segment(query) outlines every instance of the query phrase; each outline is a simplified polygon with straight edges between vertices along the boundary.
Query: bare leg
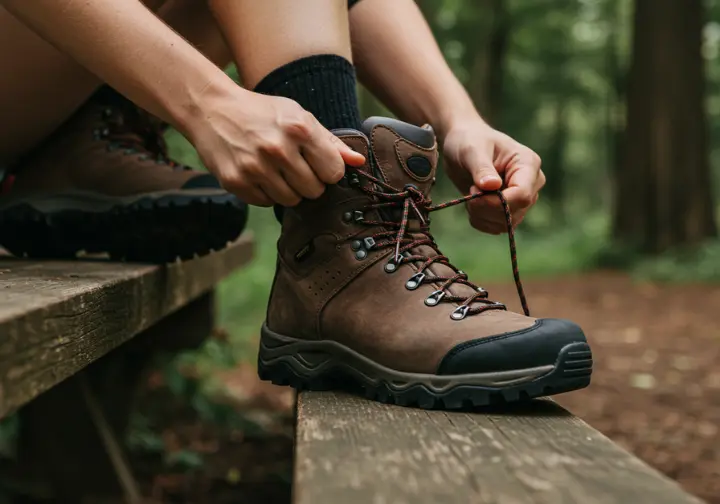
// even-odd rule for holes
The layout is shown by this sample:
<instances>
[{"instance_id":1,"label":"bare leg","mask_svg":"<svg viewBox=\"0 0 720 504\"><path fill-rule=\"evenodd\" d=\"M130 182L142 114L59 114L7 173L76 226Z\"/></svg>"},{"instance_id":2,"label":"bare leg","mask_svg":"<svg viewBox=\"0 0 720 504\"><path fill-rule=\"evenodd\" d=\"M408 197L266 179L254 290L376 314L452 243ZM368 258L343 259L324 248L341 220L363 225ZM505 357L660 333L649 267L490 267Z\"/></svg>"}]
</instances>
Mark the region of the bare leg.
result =
<instances>
[{"instance_id":1,"label":"bare leg","mask_svg":"<svg viewBox=\"0 0 720 504\"><path fill-rule=\"evenodd\" d=\"M292 61L307 56L321 54L335 54L351 60L351 50L348 17L347 0L305 0L301 2L293 0L210 0L210 5L234 55L244 85L249 88L255 87L259 81L274 69Z\"/></svg>"},{"instance_id":2,"label":"bare leg","mask_svg":"<svg viewBox=\"0 0 720 504\"><path fill-rule=\"evenodd\" d=\"M33 147L66 120L89 96L101 83L95 76L47 43L19 22L0 6L0 68L4 69L0 75L0 163L11 160ZM230 55L203 0L150 0L143 2L217 64L223 66L229 62Z\"/></svg>"}]
</instances>

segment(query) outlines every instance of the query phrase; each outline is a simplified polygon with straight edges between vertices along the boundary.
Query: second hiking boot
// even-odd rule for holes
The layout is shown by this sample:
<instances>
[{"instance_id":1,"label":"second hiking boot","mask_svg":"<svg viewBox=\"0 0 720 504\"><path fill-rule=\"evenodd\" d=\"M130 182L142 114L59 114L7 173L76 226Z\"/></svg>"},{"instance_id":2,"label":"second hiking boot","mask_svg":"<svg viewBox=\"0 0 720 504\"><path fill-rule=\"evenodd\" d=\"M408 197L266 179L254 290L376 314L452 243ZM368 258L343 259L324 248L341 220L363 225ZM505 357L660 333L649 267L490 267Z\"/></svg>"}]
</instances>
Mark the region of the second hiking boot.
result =
<instances>
[{"instance_id":1,"label":"second hiking boot","mask_svg":"<svg viewBox=\"0 0 720 504\"><path fill-rule=\"evenodd\" d=\"M261 378L300 389L331 389L346 385L359 386L369 398L385 402L429 408L458 408L514 401L582 388L589 384L592 365L591 352L582 330L572 322L558 319L538 319L508 311L504 305L490 300L486 291L470 282L439 250L428 229L428 213L466 201L468 197L432 207L429 194L434 181L438 153L433 131L386 118L369 118L360 130L335 131L344 142L367 157L367 165L358 169L349 168L340 184L328 188L321 198L285 210L278 248L278 263L259 351L259 373ZM517 288L525 305L518 275Z\"/></svg>"},{"instance_id":2,"label":"second hiking boot","mask_svg":"<svg viewBox=\"0 0 720 504\"><path fill-rule=\"evenodd\" d=\"M217 180L208 173L196 171L169 161L158 121L109 88L104 87L47 140L19 162L11 177L5 177L0 197L0 244L18 256L53 258L72 258L79 251L108 253L115 259L161 262L192 258L223 247L241 234L247 218L247 205L221 188Z\"/></svg>"}]
</instances>

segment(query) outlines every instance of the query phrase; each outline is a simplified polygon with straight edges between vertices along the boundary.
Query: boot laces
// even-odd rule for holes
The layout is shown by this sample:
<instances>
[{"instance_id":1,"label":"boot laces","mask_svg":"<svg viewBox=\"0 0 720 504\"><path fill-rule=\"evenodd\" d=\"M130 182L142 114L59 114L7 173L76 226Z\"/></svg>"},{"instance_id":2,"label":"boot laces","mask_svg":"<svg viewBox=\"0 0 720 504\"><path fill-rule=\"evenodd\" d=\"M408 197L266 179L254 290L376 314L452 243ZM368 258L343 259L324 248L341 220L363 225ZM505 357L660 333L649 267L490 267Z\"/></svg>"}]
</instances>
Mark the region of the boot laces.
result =
<instances>
[{"instance_id":1,"label":"boot laces","mask_svg":"<svg viewBox=\"0 0 720 504\"><path fill-rule=\"evenodd\" d=\"M489 310L506 310L506 305L490 300L487 291L469 280L468 275L450 263L449 259L441 253L429 229L430 213L464 203L484 196L495 195L499 197L505 215L509 244L510 255L515 285L525 315L529 317L530 313L519 272L512 217L507 201L501 191L479 192L439 204L433 205L430 197L410 183L400 190L361 170L353 169L355 173L350 176L350 184L372 197L374 202L366 206L365 210L380 210L381 219L397 215L397 210L402 209L401 218L376 221L362 218L359 222L370 227L382 227L388 230L377 232L364 242L372 248L394 247L394 253L385 270L389 272L394 271L403 264L414 263L419 268L405 286L412 291L424 284L434 284L438 287L424 302L429 306L434 306L442 302L459 303L450 317L457 320ZM470 296L454 296L448 289L454 284L462 284L476 291ZM449 267L455 274L448 276L435 275L430 268L435 263ZM424 255L413 249L424 245L429 246L437 255ZM411 230L409 225L412 218L417 219L420 228ZM366 185L360 184L359 175L373 183Z\"/></svg>"},{"instance_id":2,"label":"boot laces","mask_svg":"<svg viewBox=\"0 0 720 504\"><path fill-rule=\"evenodd\" d=\"M168 149L162 131L162 123L144 111L129 103L125 106L108 106L103 109L101 114L102 126L93 130L94 138L108 141L108 150L112 151L122 149L126 155L139 155L141 160L153 160L159 164L169 166L175 170L181 171L190 169L171 160L168 155Z\"/></svg>"}]
</instances>

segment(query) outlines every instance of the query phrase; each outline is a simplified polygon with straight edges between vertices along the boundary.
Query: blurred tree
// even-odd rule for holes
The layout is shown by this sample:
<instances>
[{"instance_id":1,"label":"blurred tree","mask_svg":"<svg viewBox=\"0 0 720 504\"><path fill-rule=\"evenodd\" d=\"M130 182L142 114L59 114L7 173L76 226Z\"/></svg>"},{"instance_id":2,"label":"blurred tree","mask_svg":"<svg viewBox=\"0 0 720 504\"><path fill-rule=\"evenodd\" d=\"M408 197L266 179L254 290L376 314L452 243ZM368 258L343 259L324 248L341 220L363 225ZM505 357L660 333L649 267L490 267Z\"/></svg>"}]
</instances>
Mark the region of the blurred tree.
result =
<instances>
[{"instance_id":1,"label":"blurred tree","mask_svg":"<svg viewBox=\"0 0 720 504\"><path fill-rule=\"evenodd\" d=\"M626 88L627 72L620 60L619 47L620 43L621 27L620 23L621 17L617 0L605 0L604 15L608 21L608 30L607 41L605 45L605 61L608 84L608 95L606 105L606 138L609 156L609 161L615 181L621 177L623 158L623 146L625 134L625 120Z\"/></svg>"},{"instance_id":2,"label":"blurred tree","mask_svg":"<svg viewBox=\"0 0 720 504\"><path fill-rule=\"evenodd\" d=\"M633 51L627 91L627 133L622 171L618 171L614 220L614 234L617 239L636 245L644 253L657 253L676 245L695 244L716 234L708 155L707 128L704 106L704 74L701 50L704 21L702 0L635 0Z\"/></svg>"},{"instance_id":3,"label":"blurred tree","mask_svg":"<svg viewBox=\"0 0 720 504\"><path fill-rule=\"evenodd\" d=\"M482 0L475 2L464 2L462 12L462 20L459 24L458 36L468 44L466 51L466 64L469 69L468 89L476 106L488 123L495 124L500 120L503 102L503 84L505 73L505 65L512 19L505 0Z\"/></svg>"}]
</instances>

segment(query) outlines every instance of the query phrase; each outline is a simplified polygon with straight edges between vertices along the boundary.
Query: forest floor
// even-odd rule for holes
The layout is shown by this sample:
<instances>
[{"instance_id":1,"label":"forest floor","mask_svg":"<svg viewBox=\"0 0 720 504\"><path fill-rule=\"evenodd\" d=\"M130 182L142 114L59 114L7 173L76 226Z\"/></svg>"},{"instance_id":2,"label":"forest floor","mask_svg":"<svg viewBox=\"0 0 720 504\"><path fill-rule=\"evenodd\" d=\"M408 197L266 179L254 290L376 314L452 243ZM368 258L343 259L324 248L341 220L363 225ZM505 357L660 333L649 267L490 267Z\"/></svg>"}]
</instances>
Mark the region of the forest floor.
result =
<instances>
[{"instance_id":1,"label":"forest floor","mask_svg":"<svg viewBox=\"0 0 720 504\"><path fill-rule=\"evenodd\" d=\"M569 277L528 281L526 287L534 315L571 318L584 327L594 349L595 369L591 388L558 397L558 401L602 432L709 503L720 504L720 286L696 285L661 285L634 282L624 275L611 272ZM147 400L161 407L165 445L201 452L205 461L200 469L185 474L167 472L157 458L140 458L135 461L146 494L154 496L154 502L198 503L261 502L270 504L289 503L292 445L292 395L288 390L257 383L251 364L220 375L235 398L265 427L252 436L242 430L229 431L200 420L190 408L174 401L161 385L148 392ZM486 285L494 299L514 300L513 285Z\"/></svg>"}]
</instances>

